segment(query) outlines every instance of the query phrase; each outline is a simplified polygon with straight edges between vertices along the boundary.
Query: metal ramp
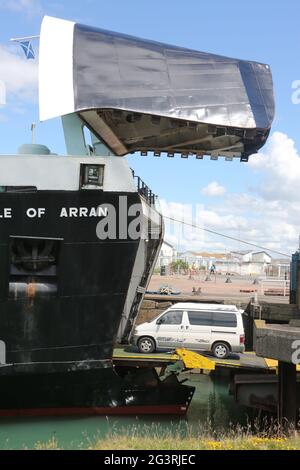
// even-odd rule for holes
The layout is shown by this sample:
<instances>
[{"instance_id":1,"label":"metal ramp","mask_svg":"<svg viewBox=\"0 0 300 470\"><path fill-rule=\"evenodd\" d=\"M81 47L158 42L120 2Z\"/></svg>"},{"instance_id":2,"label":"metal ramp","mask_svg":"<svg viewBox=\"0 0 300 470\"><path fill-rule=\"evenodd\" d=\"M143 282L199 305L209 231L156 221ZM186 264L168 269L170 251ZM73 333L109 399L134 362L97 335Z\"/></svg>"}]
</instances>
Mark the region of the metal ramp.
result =
<instances>
[{"instance_id":1,"label":"metal ramp","mask_svg":"<svg viewBox=\"0 0 300 470\"><path fill-rule=\"evenodd\" d=\"M126 351L127 348L115 348L113 356L113 360L114 364L119 366L124 365L128 366L151 367L161 367L181 361L185 369L194 370L192 369L209 372L220 369L227 369L261 371L273 371L277 373L278 361L266 358L256 356L255 352L247 352L243 354L236 355L226 359L218 359L214 357L201 354L185 349L177 349L172 353L162 353L144 354L137 352ZM298 365L296 370L300 372L300 365Z\"/></svg>"}]
</instances>

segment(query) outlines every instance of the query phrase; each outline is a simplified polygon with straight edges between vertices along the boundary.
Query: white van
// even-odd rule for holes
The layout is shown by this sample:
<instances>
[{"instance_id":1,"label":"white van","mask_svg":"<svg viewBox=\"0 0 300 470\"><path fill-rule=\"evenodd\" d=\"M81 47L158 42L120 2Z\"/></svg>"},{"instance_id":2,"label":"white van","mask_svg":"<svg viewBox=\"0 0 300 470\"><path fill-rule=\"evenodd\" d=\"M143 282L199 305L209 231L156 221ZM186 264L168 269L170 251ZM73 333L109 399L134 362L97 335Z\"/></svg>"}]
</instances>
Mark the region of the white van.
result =
<instances>
[{"instance_id":1,"label":"white van","mask_svg":"<svg viewBox=\"0 0 300 470\"><path fill-rule=\"evenodd\" d=\"M162 349L185 348L197 351L211 351L218 358L226 358L230 352L236 352L241 353L245 351L244 340L244 330L241 310L234 305L207 304L193 303L177 303L162 313L152 321L137 326L134 331L131 342L138 347L140 352L145 353L151 353L158 349Z\"/></svg>"}]
</instances>

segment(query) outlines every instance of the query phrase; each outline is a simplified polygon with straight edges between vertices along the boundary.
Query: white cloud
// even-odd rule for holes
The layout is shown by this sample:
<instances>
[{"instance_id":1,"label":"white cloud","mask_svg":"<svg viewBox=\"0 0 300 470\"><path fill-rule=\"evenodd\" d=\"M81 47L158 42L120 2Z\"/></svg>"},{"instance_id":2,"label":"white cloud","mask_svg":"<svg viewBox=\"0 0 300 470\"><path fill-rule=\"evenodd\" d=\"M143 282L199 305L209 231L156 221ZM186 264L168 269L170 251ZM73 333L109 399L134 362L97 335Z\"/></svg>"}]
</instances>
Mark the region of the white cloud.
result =
<instances>
[{"instance_id":1,"label":"white cloud","mask_svg":"<svg viewBox=\"0 0 300 470\"><path fill-rule=\"evenodd\" d=\"M0 0L0 8L3 9L10 11L14 13L20 13L25 14L30 17L41 15L43 13L43 9L40 1L38 0Z\"/></svg>"},{"instance_id":2,"label":"white cloud","mask_svg":"<svg viewBox=\"0 0 300 470\"><path fill-rule=\"evenodd\" d=\"M276 208L273 203L260 198L241 193L227 195L220 205L208 206L198 205L194 207L185 204L173 203L168 204L164 201L162 209L163 214L188 224L193 224L228 236L247 241L277 252L289 254L295 251L298 245L298 235L300 231L300 220L295 215L300 213L300 203L297 211L295 205L289 213L290 206L286 207L286 203L278 204ZM166 229L166 238L177 247L179 245L181 250L208 251L217 251L224 252L230 250L253 248L251 246L210 233L198 229L189 225L182 225L165 219ZM274 258L280 255L273 254Z\"/></svg>"},{"instance_id":3,"label":"white cloud","mask_svg":"<svg viewBox=\"0 0 300 470\"><path fill-rule=\"evenodd\" d=\"M234 236L241 230L247 230L248 222L246 218L238 215L227 213L223 214L222 211L205 208L203 204L191 205L193 204L183 204L176 202L168 202L163 199L160 203L163 214L165 218L165 225L166 239L176 246L180 246L181 249L192 250L211 249L225 250L229 243L224 242L224 239L201 230L194 225ZM175 221L184 222L183 224Z\"/></svg>"},{"instance_id":4,"label":"white cloud","mask_svg":"<svg viewBox=\"0 0 300 470\"><path fill-rule=\"evenodd\" d=\"M9 48L2 45L0 45L0 79L5 85L7 97L7 102L11 96L17 104L24 101L35 101L37 98L38 72L38 66L36 61L26 60L26 58L18 54L18 50L14 50L13 46Z\"/></svg>"},{"instance_id":5,"label":"white cloud","mask_svg":"<svg viewBox=\"0 0 300 470\"><path fill-rule=\"evenodd\" d=\"M210 183L207 186L201 190L201 192L204 196L213 197L217 197L222 196L224 195L226 191L225 187L221 186L218 182L214 181Z\"/></svg>"},{"instance_id":6,"label":"white cloud","mask_svg":"<svg viewBox=\"0 0 300 470\"><path fill-rule=\"evenodd\" d=\"M19 45L16 43L10 47L0 44L0 92L0 101L3 105L3 85L4 83L5 97L6 104L9 105L12 112L17 112L18 109L21 109L19 105L28 102L33 102L37 101L38 71L38 66L37 61L26 60ZM0 9L5 10L28 17L40 15L43 13L40 0L0 0ZM6 109L4 105L2 108L2 118Z\"/></svg>"},{"instance_id":7,"label":"white cloud","mask_svg":"<svg viewBox=\"0 0 300 470\"><path fill-rule=\"evenodd\" d=\"M300 201L300 193L298 187L300 179L300 156L295 146L295 142L285 134L280 132L274 132L270 138L265 150L259 154L251 156L248 164L250 168L260 171L264 178L262 182L256 189L264 199L276 201L280 200L291 201Z\"/></svg>"},{"instance_id":8,"label":"white cloud","mask_svg":"<svg viewBox=\"0 0 300 470\"><path fill-rule=\"evenodd\" d=\"M3 82L0 78L0 106L4 106L6 103L6 87L4 81Z\"/></svg>"},{"instance_id":9,"label":"white cloud","mask_svg":"<svg viewBox=\"0 0 300 470\"><path fill-rule=\"evenodd\" d=\"M166 208L171 208L172 216L177 219L187 221L193 220L196 225L236 238L244 240L282 253L291 254L298 248L298 239L300 232L300 192L298 188L300 179L300 157L293 140L283 133L276 132L270 136L268 144L260 154L252 156L246 168L249 168L249 180L255 178L251 190L232 193L224 188L223 197L219 199L217 198L206 205L188 206L177 203L165 204ZM246 249L250 246L189 227L179 229L179 224L176 225L176 230L171 231L167 223L166 236L176 247L179 243L181 249L198 251L227 251L233 249ZM211 187L211 183L216 183L216 187L221 186L216 182L211 182L204 190ZM281 256L273 254L274 258Z\"/></svg>"}]
</instances>

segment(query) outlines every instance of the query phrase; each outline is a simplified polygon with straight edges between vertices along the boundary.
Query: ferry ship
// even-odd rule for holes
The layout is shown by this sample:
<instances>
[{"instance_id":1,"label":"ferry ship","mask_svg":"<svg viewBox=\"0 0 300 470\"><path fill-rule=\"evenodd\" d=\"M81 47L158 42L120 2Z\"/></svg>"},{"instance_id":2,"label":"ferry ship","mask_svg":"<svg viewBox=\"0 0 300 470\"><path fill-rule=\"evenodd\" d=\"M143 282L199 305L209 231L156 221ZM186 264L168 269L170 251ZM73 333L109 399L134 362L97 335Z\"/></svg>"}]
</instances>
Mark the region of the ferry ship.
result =
<instances>
[{"instance_id":1,"label":"ferry ship","mask_svg":"<svg viewBox=\"0 0 300 470\"><path fill-rule=\"evenodd\" d=\"M39 67L39 103L41 121L61 116L67 151L67 156L56 155L44 145L26 144L21 146L17 155L0 155L0 415L115 414L164 413L186 414L195 388L179 383L174 374L161 381L154 370L115 367L112 360L114 344L128 342L156 261L164 235L162 216L158 209L156 196L129 166L124 155L133 152L189 156L202 159L204 155L245 161L266 142L274 115L273 85L269 65L237 60L154 42L46 16L41 25Z\"/></svg>"}]
</instances>

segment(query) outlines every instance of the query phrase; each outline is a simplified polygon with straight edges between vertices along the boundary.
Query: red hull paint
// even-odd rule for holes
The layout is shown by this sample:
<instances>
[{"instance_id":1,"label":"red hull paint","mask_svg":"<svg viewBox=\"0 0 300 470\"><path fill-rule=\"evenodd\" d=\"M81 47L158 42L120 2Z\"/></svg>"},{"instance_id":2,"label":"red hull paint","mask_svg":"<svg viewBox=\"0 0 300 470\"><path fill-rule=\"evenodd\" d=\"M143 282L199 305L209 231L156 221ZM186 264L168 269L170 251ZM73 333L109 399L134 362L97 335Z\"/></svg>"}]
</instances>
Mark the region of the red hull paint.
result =
<instances>
[{"instance_id":1,"label":"red hull paint","mask_svg":"<svg viewBox=\"0 0 300 470\"><path fill-rule=\"evenodd\" d=\"M109 407L104 407L86 408L82 407L78 408L49 408L15 409L0 409L0 417L32 416L73 416L110 415L147 415L151 414L170 415L185 415L187 411L187 406L183 405L156 405L154 406L139 406Z\"/></svg>"}]
</instances>

